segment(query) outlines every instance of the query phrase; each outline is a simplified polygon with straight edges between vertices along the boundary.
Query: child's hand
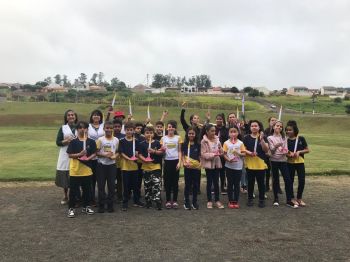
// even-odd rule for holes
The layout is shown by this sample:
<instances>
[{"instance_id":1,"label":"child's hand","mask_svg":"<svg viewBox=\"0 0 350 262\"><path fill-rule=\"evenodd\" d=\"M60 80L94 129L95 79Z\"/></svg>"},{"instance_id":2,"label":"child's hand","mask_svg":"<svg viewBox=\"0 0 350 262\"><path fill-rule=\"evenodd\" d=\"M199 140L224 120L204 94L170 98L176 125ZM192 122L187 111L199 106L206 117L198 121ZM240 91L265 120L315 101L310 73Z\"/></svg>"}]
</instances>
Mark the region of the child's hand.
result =
<instances>
[{"instance_id":1,"label":"child's hand","mask_svg":"<svg viewBox=\"0 0 350 262\"><path fill-rule=\"evenodd\" d=\"M276 143L274 147L277 149L278 148L282 146L284 144L282 143Z\"/></svg>"},{"instance_id":2,"label":"child's hand","mask_svg":"<svg viewBox=\"0 0 350 262\"><path fill-rule=\"evenodd\" d=\"M110 158L114 155L113 152L106 152L105 155L107 158Z\"/></svg>"},{"instance_id":3,"label":"child's hand","mask_svg":"<svg viewBox=\"0 0 350 262\"><path fill-rule=\"evenodd\" d=\"M82 150L78 155L78 157L81 157L87 154L87 151L86 150Z\"/></svg>"},{"instance_id":4,"label":"child's hand","mask_svg":"<svg viewBox=\"0 0 350 262\"><path fill-rule=\"evenodd\" d=\"M254 157L258 156L257 155L257 153L255 152L251 152L251 156Z\"/></svg>"},{"instance_id":5,"label":"child's hand","mask_svg":"<svg viewBox=\"0 0 350 262\"><path fill-rule=\"evenodd\" d=\"M176 166L176 170L179 170L181 166L181 163L180 160Z\"/></svg>"},{"instance_id":6,"label":"child's hand","mask_svg":"<svg viewBox=\"0 0 350 262\"><path fill-rule=\"evenodd\" d=\"M264 137L264 133L262 132L260 132L260 141L262 141Z\"/></svg>"},{"instance_id":7,"label":"child's hand","mask_svg":"<svg viewBox=\"0 0 350 262\"><path fill-rule=\"evenodd\" d=\"M209 109L206 113L206 117L209 121L210 119L210 113Z\"/></svg>"},{"instance_id":8,"label":"child's hand","mask_svg":"<svg viewBox=\"0 0 350 262\"><path fill-rule=\"evenodd\" d=\"M163 115L164 118L168 116L168 111L166 110L164 110L162 115Z\"/></svg>"},{"instance_id":9,"label":"child's hand","mask_svg":"<svg viewBox=\"0 0 350 262\"><path fill-rule=\"evenodd\" d=\"M151 148L148 148L148 153L150 154L154 154L156 150Z\"/></svg>"},{"instance_id":10,"label":"child's hand","mask_svg":"<svg viewBox=\"0 0 350 262\"><path fill-rule=\"evenodd\" d=\"M299 157L300 153L301 152L297 151L294 153L294 157L297 158Z\"/></svg>"},{"instance_id":11,"label":"child's hand","mask_svg":"<svg viewBox=\"0 0 350 262\"><path fill-rule=\"evenodd\" d=\"M111 115L113 112L113 108L111 104L108 108L108 111Z\"/></svg>"}]
</instances>

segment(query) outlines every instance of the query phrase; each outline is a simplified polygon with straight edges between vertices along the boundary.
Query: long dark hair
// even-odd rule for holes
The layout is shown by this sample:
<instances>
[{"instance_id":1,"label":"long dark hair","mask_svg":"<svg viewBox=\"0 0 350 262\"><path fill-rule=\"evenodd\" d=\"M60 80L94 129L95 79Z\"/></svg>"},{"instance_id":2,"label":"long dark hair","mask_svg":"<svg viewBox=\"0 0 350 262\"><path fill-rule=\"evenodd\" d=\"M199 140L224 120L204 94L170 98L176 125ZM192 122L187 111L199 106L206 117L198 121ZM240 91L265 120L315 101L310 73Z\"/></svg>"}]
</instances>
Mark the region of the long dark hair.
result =
<instances>
[{"instance_id":1,"label":"long dark hair","mask_svg":"<svg viewBox=\"0 0 350 262\"><path fill-rule=\"evenodd\" d=\"M212 124L208 123L207 124L206 123L202 129L200 137L201 141L202 140L205 134L213 127L216 127Z\"/></svg>"},{"instance_id":2,"label":"long dark hair","mask_svg":"<svg viewBox=\"0 0 350 262\"><path fill-rule=\"evenodd\" d=\"M252 123L254 123L254 122L258 124L259 128L259 131L258 132L264 131L263 126L263 124L258 120L250 120L248 123L249 128L248 129L248 134L251 134L251 130L250 128Z\"/></svg>"},{"instance_id":3,"label":"long dark hair","mask_svg":"<svg viewBox=\"0 0 350 262\"><path fill-rule=\"evenodd\" d=\"M189 141L188 133L189 131L193 131L195 133L194 142L196 144L200 143L199 142L198 137L198 135L195 128L191 126L186 130L186 131L184 144L187 145L188 145Z\"/></svg>"},{"instance_id":4,"label":"long dark hair","mask_svg":"<svg viewBox=\"0 0 350 262\"><path fill-rule=\"evenodd\" d=\"M218 114L217 114L215 119L217 119L217 117L221 117L223 121L223 127L226 127L226 122L224 113L220 113Z\"/></svg>"},{"instance_id":5,"label":"long dark hair","mask_svg":"<svg viewBox=\"0 0 350 262\"><path fill-rule=\"evenodd\" d=\"M100 118L99 124L101 124L103 121L103 115L101 111L97 109L93 111L92 110L92 114L91 112L89 123L93 123L93 115L97 115L101 117Z\"/></svg>"},{"instance_id":6,"label":"long dark hair","mask_svg":"<svg viewBox=\"0 0 350 262\"><path fill-rule=\"evenodd\" d=\"M73 112L75 116L75 119L74 124L77 124L78 120L78 117L77 113L70 109L68 109L64 114L64 124L67 124L68 122L68 118L67 120L68 114L69 112Z\"/></svg>"},{"instance_id":7,"label":"long dark hair","mask_svg":"<svg viewBox=\"0 0 350 262\"><path fill-rule=\"evenodd\" d=\"M299 132L299 127L298 129L297 122L294 120L289 120L286 125L285 130L287 127L291 127L293 130L295 136L298 136Z\"/></svg>"}]
</instances>

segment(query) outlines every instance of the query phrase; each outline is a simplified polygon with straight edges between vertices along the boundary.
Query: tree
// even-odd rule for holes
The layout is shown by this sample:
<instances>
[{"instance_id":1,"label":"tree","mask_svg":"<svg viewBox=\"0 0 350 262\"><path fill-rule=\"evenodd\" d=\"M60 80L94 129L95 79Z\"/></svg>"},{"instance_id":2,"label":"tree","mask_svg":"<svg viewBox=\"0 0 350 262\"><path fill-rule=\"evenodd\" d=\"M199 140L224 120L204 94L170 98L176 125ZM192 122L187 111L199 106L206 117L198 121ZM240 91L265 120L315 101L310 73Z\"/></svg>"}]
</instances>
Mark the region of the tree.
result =
<instances>
[{"instance_id":1,"label":"tree","mask_svg":"<svg viewBox=\"0 0 350 262\"><path fill-rule=\"evenodd\" d=\"M69 82L67 75L63 75L62 80L63 82L63 86L67 87Z\"/></svg>"},{"instance_id":2,"label":"tree","mask_svg":"<svg viewBox=\"0 0 350 262\"><path fill-rule=\"evenodd\" d=\"M78 77L80 83L83 84L85 84L87 79L87 75L84 73L80 73L79 79Z\"/></svg>"},{"instance_id":3,"label":"tree","mask_svg":"<svg viewBox=\"0 0 350 262\"><path fill-rule=\"evenodd\" d=\"M230 92L233 93L239 93L239 89L237 87L233 86L232 88L231 86Z\"/></svg>"},{"instance_id":4,"label":"tree","mask_svg":"<svg viewBox=\"0 0 350 262\"><path fill-rule=\"evenodd\" d=\"M157 74L153 75L153 80L151 86L154 88L158 88L170 86L172 76L171 75L171 74L166 75L160 74Z\"/></svg>"},{"instance_id":5,"label":"tree","mask_svg":"<svg viewBox=\"0 0 350 262\"><path fill-rule=\"evenodd\" d=\"M286 95L286 94L288 90L287 88L283 88L280 94L282 95Z\"/></svg>"},{"instance_id":6,"label":"tree","mask_svg":"<svg viewBox=\"0 0 350 262\"><path fill-rule=\"evenodd\" d=\"M61 83L61 78L60 74L58 74L54 76L55 82L55 83L60 85Z\"/></svg>"},{"instance_id":7,"label":"tree","mask_svg":"<svg viewBox=\"0 0 350 262\"><path fill-rule=\"evenodd\" d=\"M99 72L98 75L97 84L99 85L103 84L104 78L104 73L103 72Z\"/></svg>"},{"instance_id":8,"label":"tree","mask_svg":"<svg viewBox=\"0 0 350 262\"><path fill-rule=\"evenodd\" d=\"M50 77L48 77L44 79L45 80L43 81L48 83L48 85L52 83L52 78Z\"/></svg>"},{"instance_id":9,"label":"tree","mask_svg":"<svg viewBox=\"0 0 350 262\"><path fill-rule=\"evenodd\" d=\"M97 85L97 80L98 74L96 73L94 73L91 78L90 81L91 84L96 85Z\"/></svg>"},{"instance_id":10,"label":"tree","mask_svg":"<svg viewBox=\"0 0 350 262\"><path fill-rule=\"evenodd\" d=\"M41 87L43 86L37 85L26 84L22 86L22 90L23 89L30 92L35 92L43 88Z\"/></svg>"},{"instance_id":11,"label":"tree","mask_svg":"<svg viewBox=\"0 0 350 262\"><path fill-rule=\"evenodd\" d=\"M35 83L35 85L43 87L45 87L49 84L47 82L43 81L39 81Z\"/></svg>"},{"instance_id":12,"label":"tree","mask_svg":"<svg viewBox=\"0 0 350 262\"><path fill-rule=\"evenodd\" d=\"M248 94L249 97L254 97L259 96L259 91L256 89L252 89Z\"/></svg>"},{"instance_id":13,"label":"tree","mask_svg":"<svg viewBox=\"0 0 350 262\"><path fill-rule=\"evenodd\" d=\"M125 83L122 81L121 81L116 77L114 77L111 81L111 89L115 91L122 91L126 89L127 88Z\"/></svg>"},{"instance_id":14,"label":"tree","mask_svg":"<svg viewBox=\"0 0 350 262\"><path fill-rule=\"evenodd\" d=\"M244 88L243 87L243 91L244 93L248 93L249 94L253 89L253 88L249 86Z\"/></svg>"}]
</instances>

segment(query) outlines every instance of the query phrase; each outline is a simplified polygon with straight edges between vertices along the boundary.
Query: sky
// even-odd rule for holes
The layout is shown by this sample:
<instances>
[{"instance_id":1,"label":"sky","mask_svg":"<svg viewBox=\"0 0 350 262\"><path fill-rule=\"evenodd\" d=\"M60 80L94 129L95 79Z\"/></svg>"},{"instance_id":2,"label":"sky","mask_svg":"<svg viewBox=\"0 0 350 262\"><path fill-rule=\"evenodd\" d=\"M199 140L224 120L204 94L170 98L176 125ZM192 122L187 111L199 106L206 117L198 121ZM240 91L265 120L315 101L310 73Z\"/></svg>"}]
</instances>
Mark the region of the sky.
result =
<instances>
[{"instance_id":1,"label":"sky","mask_svg":"<svg viewBox=\"0 0 350 262\"><path fill-rule=\"evenodd\" d=\"M11 82L32 83L57 74L66 74L72 82L83 72L90 78L94 72L104 72L106 80L117 77L128 85L133 86L140 83L146 84L146 74L152 77L155 73L170 74L177 76L190 76L200 74L210 74L213 85L242 87L249 86L264 86L272 90L286 88L293 86L306 86L310 88L319 88L325 85L350 87L350 1L346 0L216 0L145 0L125 1L113 0L63 0L59 1L45 0L0 0L0 82Z\"/></svg>"}]
</instances>

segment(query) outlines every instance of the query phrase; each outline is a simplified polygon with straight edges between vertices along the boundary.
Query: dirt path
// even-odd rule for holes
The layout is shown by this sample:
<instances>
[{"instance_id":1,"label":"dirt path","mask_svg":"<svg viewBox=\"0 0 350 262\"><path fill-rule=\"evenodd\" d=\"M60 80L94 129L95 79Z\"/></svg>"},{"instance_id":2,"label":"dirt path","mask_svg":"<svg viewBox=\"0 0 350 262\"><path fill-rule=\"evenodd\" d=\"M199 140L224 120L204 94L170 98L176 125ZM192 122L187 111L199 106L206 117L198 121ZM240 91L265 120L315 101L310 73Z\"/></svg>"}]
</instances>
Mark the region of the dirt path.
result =
<instances>
[{"instance_id":1,"label":"dirt path","mask_svg":"<svg viewBox=\"0 0 350 262\"><path fill-rule=\"evenodd\" d=\"M241 195L241 210L206 210L204 193L200 197L200 211L173 210L164 210L160 211L137 208L131 208L126 212L119 211L119 204L115 213L109 214L97 214L90 216L80 214L74 219L66 219L66 208L59 205L61 191L50 182L0 183L0 220L1 244L0 261L350 261L349 249L350 237L350 177L346 176L337 177L308 177L304 198L310 206L296 210L283 206L276 208L271 207L271 193L267 193L269 197L266 208L260 209L256 206L249 208L245 205L247 195ZM221 198L226 202L226 196Z\"/></svg>"}]
</instances>

